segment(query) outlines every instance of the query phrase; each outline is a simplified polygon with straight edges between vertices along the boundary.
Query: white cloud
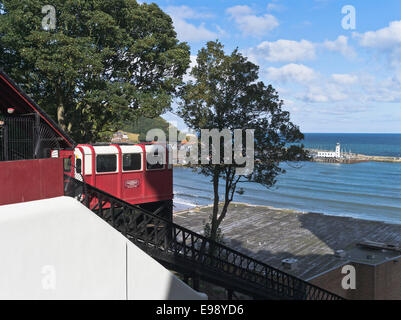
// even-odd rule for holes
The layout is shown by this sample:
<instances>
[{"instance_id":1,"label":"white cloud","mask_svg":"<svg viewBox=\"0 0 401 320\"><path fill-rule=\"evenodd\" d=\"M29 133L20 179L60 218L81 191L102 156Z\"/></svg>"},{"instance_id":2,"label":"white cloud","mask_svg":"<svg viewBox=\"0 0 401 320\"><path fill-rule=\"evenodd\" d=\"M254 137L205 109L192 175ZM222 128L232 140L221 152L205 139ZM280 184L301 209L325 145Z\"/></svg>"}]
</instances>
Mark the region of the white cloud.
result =
<instances>
[{"instance_id":1,"label":"white cloud","mask_svg":"<svg viewBox=\"0 0 401 320\"><path fill-rule=\"evenodd\" d=\"M361 98L366 102L378 102L397 103L401 102L401 79L398 73L396 71L395 74L383 79L379 79L371 75L364 75L361 81L361 87L363 88L364 94Z\"/></svg>"},{"instance_id":2,"label":"white cloud","mask_svg":"<svg viewBox=\"0 0 401 320\"><path fill-rule=\"evenodd\" d=\"M271 42L265 41L259 44L257 47L250 49L248 53L254 56L261 57L271 62L296 62L314 59L316 55L315 52L315 46L313 43L306 40L297 41L289 40L277 40L279 41Z\"/></svg>"},{"instance_id":3,"label":"white cloud","mask_svg":"<svg viewBox=\"0 0 401 320\"><path fill-rule=\"evenodd\" d=\"M206 13L198 12L191 8L187 6L170 6L166 8L166 12L170 15L173 20L174 27L177 33L178 37L181 41L192 41L197 42L209 40L214 40L223 34L221 28L218 28L217 32L210 30L205 27L205 23L201 23L197 26L185 20L188 19L197 19L208 18L212 16Z\"/></svg>"},{"instance_id":4,"label":"white cloud","mask_svg":"<svg viewBox=\"0 0 401 320\"><path fill-rule=\"evenodd\" d=\"M269 67L267 71L269 78L279 82L295 82L302 83L309 82L315 79L317 76L314 70L304 65L300 64L288 64L284 66L279 68Z\"/></svg>"},{"instance_id":5,"label":"white cloud","mask_svg":"<svg viewBox=\"0 0 401 320\"><path fill-rule=\"evenodd\" d=\"M310 87L309 89L306 93L299 96L300 99L306 102L320 103L324 103L329 101L329 98L322 92L321 88L317 87Z\"/></svg>"},{"instance_id":6,"label":"white cloud","mask_svg":"<svg viewBox=\"0 0 401 320\"><path fill-rule=\"evenodd\" d=\"M371 74L352 75L348 74L333 74L328 78L324 77L320 74L310 82L304 81L305 88L296 92L292 91L292 95L299 101L307 103L326 103L329 105L339 102L362 106L367 106L373 103L401 103L401 79L397 75L393 75L386 78L378 78ZM358 112L362 109L353 109L354 112Z\"/></svg>"},{"instance_id":7,"label":"white cloud","mask_svg":"<svg viewBox=\"0 0 401 320\"><path fill-rule=\"evenodd\" d=\"M323 47L330 51L337 52L341 53L344 57L351 58L352 58L356 57L356 53L354 49L348 44L348 37L344 36L340 36L334 41L329 41L327 40L323 43Z\"/></svg>"},{"instance_id":8,"label":"white cloud","mask_svg":"<svg viewBox=\"0 0 401 320\"><path fill-rule=\"evenodd\" d=\"M316 103L322 103L329 102L330 98L329 97L325 91L321 86L320 86L313 85L309 86L306 92L303 92L298 95L298 98L305 102Z\"/></svg>"},{"instance_id":9,"label":"white cloud","mask_svg":"<svg viewBox=\"0 0 401 320\"><path fill-rule=\"evenodd\" d=\"M238 6L231 7L227 9L226 10L227 13L234 17L236 17L242 15L250 15L254 12L253 11L249 6L245 5L236 5Z\"/></svg>"},{"instance_id":10,"label":"white cloud","mask_svg":"<svg viewBox=\"0 0 401 320\"><path fill-rule=\"evenodd\" d=\"M266 14L259 16L253 14L253 10L249 7L245 5L240 5L228 8L226 11L237 24L239 29L241 30L244 35L257 36L262 36L279 26L279 22L277 20L274 16L270 14Z\"/></svg>"},{"instance_id":11,"label":"white cloud","mask_svg":"<svg viewBox=\"0 0 401 320\"><path fill-rule=\"evenodd\" d=\"M203 11L195 10L187 6L183 5L181 6L170 6L166 7L166 11L169 15L173 15L177 18L184 19L192 19L209 18L213 16L212 14Z\"/></svg>"},{"instance_id":12,"label":"white cloud","mask_svg":"<svg viewBox=\"0 0 401 320\"><path fill-rule=\"evenodd\" d=\"M197 65L197 56L195 55L190 55L190 65L186 73L183 78L183 81L186 82L191 81L189 80L195 81L195 80L190 74L190 72L193 70L191 69Z\"/></svg>"},{"instance_id":13,"label":"white cloud","mask_svg":"<svg viewBox=\"0 0 401 320\"><path fill-rule=\"evenodd\" d=\"M339 86L331 83L325 83L323 86L319 85L315 85L315 84L308 86L306 93L301 93L298 97L305 102L316 103L335 102L348 100L349 96L344 90L344 87Z\"/></svg>"},{"instance_id":14,"label":"white cloud","mask_svg":"<svg viewBox=\"0 0 401 320\"><path fill-rule=\"evenodd\" d=\"M354 35L360 39L359 43L361 46L366 47L384 49L391 49L395 46L401 45L401 21L392 21L388 27L375 31L371 31L361 34L355 33Z\"/></svg>"},{"instance_id":15,"label":"white cloud","mask_svg":"<svg viewBox=\"0 0 401 320\"><path fill-rule=\"evenodd\" d=\"M266 8L268 12L269 11L282 11L286 8L284 6L275 2L271 2L269 3L268 3Z\"/></svg>"},{"instance_id":16,"label":"white cloud","mask_svg":"<svg viewBox=\"0 0 401 320\"><path fill-rule=\"evenodd\" d=\"M202 23L198 26L189 23L184 20L178 19L173 18L174 22L174 26L178 35L178 38L182 41L192 41L197 42L207 40L214 40L219 37L217 33L209 30L205 27L204 23Z\"/></svg>"},{"instance_id":17,"label":"white cloud","mask_svg":"<svg viewBox=\"0 0 401 320\"><path fill-rule=\"evenodd\" d=\"M342 74L332 74L331 79L332 77L333 81L339 84L345 85L349 85L354 84L358 81L358 77L356 75Z\"/></svg>"},{"instance_id":18,"label":"white cloud","mask_svg":"<svg viewBox=\"0 0 401 320\"><path fill-rule=\"evenodd\" d=\"M394 21L390 22L389 26L375 31L369 31L363 34L355 33L353 34L355 38L359 38L359 44L363 47L374 49L385 54L390 65L395 66L400 66L401 62L401 21Z\"/></svg>"},{"instance_id":19,"label":"white cloud","mask_svg":"<svg viewBox=\"0 0 401 320\"><path fill-rule=\"evenodd\" d=\"M356 57L356 52L348 43L348 38L345 36L339 36L336 40L332 41L327 40L322 43L315 43L305 40L298 41L281 39L273 42L267 41L262 42L255 47L243 51L250 59L256 63L260 60L264 59L270 62L301 62L316 59L316 51L321 51L322 49L330 51L337 52L350 59Z\"/></svg>"}]
</instances>

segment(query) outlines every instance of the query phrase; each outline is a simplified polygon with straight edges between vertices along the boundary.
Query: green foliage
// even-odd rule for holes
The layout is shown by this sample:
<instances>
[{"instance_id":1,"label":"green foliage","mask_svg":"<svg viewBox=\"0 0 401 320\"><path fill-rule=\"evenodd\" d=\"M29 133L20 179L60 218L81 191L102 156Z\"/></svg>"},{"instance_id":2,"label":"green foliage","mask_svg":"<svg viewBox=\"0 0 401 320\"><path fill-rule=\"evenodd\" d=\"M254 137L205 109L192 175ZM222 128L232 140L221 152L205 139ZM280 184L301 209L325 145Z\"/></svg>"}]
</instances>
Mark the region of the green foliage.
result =
<instances>
[{"instance_id":1,"label":"green foliage","mask_svg":"<svg viewBox=\"0 0 401 320\"><path fill-rule=\"evenodd\" d=\"M181 90L180 115L188 126L200 135L200 129L229 129L232 135L235 129L242 129L244 133L242 141L245 141L245 129L253 129L255 138L254 142L255 160L253 172L245 176L236 176L235 171L237 164L223 164L224 144L220 143L220 164L207 164L202 166L199 172L212 178L214 193L214 203L210 234L213 239L217 236L218 227L226 215L229 203L233 200L237 184L243 182L257 182L269 188L275 184L277 175L285 172L280 166L281 161L296 161L305 159L306 155L303 146L295 145L302 140L303 136L298 127L291 122L289 112L283 110L283 101L279 99L277 91L270 85L266 85L258 79L259 68L236 50L229 55L225 54L221 42L210 42L198 52L197 64L190 73L194 80L188 82ZM224 202L219 210L219 178L225 179ZM247 154L244 142L243 155ZM288 144L292 144L291 148L286 148Z\"/></svg>"},{"instance_id":2,"label":"green foliage","mask_svg":"<svg viewBox=\"0 0 401 320\"><path fill-rule=\"evenodd\" d=\"M154 129L161 129L166 135L167 141L169 137L169 128L171 124L161 117L151 118L141 117L133 121L125 121L122 127L122 130L134 133L139 134L139 141L146 141L146 135L149 130ZM177 129L177 135L179 132Z\"/></svg>"},{"instance_id":3,"label":"green foliage","mask_svg":"<svg viewBox=\"0 0 401 320\"><path fill-rule=\"evenodd\" d=\"M170 108L171 101L190 62L188 45L177 40L171 18L155 4L139 4L134 0L52 0L50 4L56 8L56 30L44 31L41 24L45 15L41 13L42 6L48 3L37 0L3 0L0 12L0 66L29 94L79 142L89 142L105 138L120 127L123 121L143 116L156 117Z\"/></svg>"}]
</instances>

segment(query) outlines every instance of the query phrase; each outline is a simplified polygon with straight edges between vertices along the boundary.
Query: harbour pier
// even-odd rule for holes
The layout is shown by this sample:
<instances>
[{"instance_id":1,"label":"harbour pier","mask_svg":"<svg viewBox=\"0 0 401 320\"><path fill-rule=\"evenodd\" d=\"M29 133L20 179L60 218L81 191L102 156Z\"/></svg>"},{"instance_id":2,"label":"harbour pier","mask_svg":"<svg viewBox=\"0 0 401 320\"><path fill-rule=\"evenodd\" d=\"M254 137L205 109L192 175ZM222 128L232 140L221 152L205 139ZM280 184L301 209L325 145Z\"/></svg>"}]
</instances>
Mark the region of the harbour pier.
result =
<instances>
[{"instance_id":1,"label":"harbour pier","mask_svg":"<svg viewBox=\"0 0 401 320\"><path fill-rule=\"evenodd\" d=\"M374 161L375 162L380 162L401 163L401 157L375 156L366 155L349 152L344 152L341 148L341 144L337 143L335 151L331 151L307 148L306 150L310 153L311 157L311 161L316 162L332 163L351 164Z\"/></svg>"}]
</instances>

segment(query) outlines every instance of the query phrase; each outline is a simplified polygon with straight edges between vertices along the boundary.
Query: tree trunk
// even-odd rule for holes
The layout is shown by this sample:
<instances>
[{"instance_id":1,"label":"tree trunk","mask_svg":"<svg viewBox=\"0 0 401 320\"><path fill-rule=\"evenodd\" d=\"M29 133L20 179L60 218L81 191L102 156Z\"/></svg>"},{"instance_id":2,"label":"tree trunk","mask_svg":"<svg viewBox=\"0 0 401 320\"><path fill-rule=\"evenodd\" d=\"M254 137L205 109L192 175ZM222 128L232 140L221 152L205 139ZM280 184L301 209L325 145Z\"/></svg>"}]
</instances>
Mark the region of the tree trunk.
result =
<instances>
[{"instance_id":1,"label":"tree trunk","mask_svg":"<svg viewBox=\"0 0 401 320\"><path fill-rule=\"evenodd\" d=\"M217 231L219 226L218 223L219 202L219 173L217 170L214 174L213 179L214 200L213 206L212 219L211 224L210 239L214 241L216 241L217 237Z\"/></svg>"},{"instance_id":2,"label":"tree trunk","mask_svg":"<svg viewBox=\"0 0 401 320\"><path fill-rule=\"evenodd\" d=\"M56 91L57 111L57 121L60 126L63 130L66 130L65 119L65 107L63 101L62 93L60 91L60 87L56 87ZM61 86L61 77L58 81L58 85Z\"/></svg>"},{"instance_id":3,"label":"tree trunk","mask_svg":"<svg viewBox=\"0 0 401 320\"><path fill-rule=\"evenodd\" d=\"M57 121L60 126L63 130L66 130L65 121L64 115L65 117L65 111L64 106L62 103L58 105L57 110Z\"/></svg>"}]
</instances>

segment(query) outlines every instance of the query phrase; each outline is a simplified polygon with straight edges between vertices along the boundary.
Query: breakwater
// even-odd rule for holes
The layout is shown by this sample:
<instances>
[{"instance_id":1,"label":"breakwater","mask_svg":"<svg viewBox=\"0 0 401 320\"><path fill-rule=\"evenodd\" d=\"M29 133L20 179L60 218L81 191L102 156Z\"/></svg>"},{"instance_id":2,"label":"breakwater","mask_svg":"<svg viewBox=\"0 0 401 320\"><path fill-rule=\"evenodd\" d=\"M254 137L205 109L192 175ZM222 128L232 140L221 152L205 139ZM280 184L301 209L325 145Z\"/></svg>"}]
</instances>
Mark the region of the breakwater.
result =
<instances>
[{"instance_id":1,"label":"breakwater","mask_svg":"<svg viewBox=\"0 0 401 320\"><path fill-rule=\"evenodd\" d=\"M364 162L382 162L397 163L401 163L401 157L380 156L376 155L369 155L350 153L342 153L342 157L338 158L325 158L317 156L319 152L325 152L325 150L311 149L305 149L310 152L311 156L311 161L316 162L335 163L352 164Z\"/></svg>"}]
</instances>

